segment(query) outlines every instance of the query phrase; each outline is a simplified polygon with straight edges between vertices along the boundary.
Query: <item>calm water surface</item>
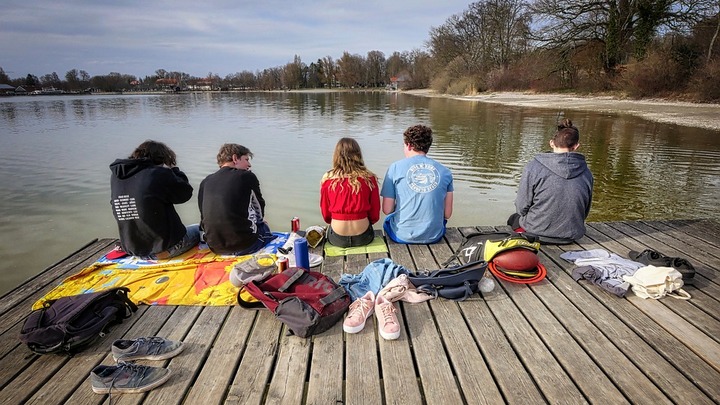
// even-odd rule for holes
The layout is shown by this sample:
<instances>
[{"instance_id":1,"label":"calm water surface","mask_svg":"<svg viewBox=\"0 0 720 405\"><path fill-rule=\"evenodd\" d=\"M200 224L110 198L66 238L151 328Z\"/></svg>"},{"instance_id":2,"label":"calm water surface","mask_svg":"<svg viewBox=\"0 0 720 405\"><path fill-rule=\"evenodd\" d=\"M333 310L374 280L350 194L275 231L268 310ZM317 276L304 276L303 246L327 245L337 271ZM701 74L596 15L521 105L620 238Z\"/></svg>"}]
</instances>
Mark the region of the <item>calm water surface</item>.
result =
<instances>
[{"instance_id":1,"label":"calm water surface","mask_svg":"<svg viewBox=\"0 0 720 405\"><path fill-rule=\"evenodd\" d=\"M178 164L196 188L204 177L217 169L215 158L219 146L226 142L242 143L254 152L253 169L261 181L271 229L287 232L292 215L301 217L301 227L323 224L318 208L320 178L330 164L333 148L339 137L354 136L362 146L367 166L381 178L390 163L402 157L402 131L418 122L432 127L436 136L429 155L450 167L455 177L455 210L449 226L501 225L512 212L516 188L524 164L537 152L546 151L559 112L399 94L360 93L272 93L13 97L0 100L0 295L93 239L118 236L109 203L109 165L115 158L128 156L136 146L148 138L165 142L178 154ZM712 217L719 218L720 140L719 132L650 122L634 117L569 111L565 114L581 130L581 147L595 176L595 193L589 221ZM200 221L196 198L177 208L186 224Z\"/></svg>"}]
</instances>

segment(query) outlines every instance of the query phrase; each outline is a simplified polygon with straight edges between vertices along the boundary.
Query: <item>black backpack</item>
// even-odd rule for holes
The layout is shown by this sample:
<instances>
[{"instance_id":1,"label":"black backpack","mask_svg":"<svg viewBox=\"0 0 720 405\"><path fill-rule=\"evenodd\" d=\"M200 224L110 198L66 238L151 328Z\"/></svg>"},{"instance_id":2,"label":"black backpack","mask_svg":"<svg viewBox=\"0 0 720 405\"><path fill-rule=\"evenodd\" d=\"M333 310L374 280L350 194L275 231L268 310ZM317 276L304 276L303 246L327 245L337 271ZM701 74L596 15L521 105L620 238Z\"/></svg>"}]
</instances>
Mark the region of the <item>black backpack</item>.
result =
<instances>
[{"instance_id":1,"label":"black backpack","mask_svg":"<svg viewBox=\"0 0 720 405\"><path fill-rule=\"evenodd\" d=\"M127 296L129 289L125 287L120 287L104 291L60 298L56 300L47 302L43 308L32 311L21 329L20 340L24 343L34 352L40 354L56 353L61 354L73 354L90 345L109 331L110 326L118 324L133 314L138 308Z\"/></svg>"},{"instance_id":2,"label":"black backpack","mask_svg":"<svg viewBox=\"0 0 720 405\"><path fill-rule=\"evenodd\" d=\"M457 251L441 265L446 268L456 260L462 264L480 261L490 262L495 255L503 251L518 248L524 248L537 252L540 248L540 243L537 237L525 233L507 232L477 232L466 235Z\"/></svg>"},{"instance_id":3,"label":"black backpack","mask_svg":"<svg viewBox=\"0 0 720 405\"><path fill-rule=\"evenodd\" d=\"M481 260L468 263L464 265L448 268L430 271L423 271L409 274L408 279L416 288L417 291L429 294L436 298L440 297L457 301L463 301L479 291L479 285L487 268L487 263Z\"/></svg>"}]
</instances>

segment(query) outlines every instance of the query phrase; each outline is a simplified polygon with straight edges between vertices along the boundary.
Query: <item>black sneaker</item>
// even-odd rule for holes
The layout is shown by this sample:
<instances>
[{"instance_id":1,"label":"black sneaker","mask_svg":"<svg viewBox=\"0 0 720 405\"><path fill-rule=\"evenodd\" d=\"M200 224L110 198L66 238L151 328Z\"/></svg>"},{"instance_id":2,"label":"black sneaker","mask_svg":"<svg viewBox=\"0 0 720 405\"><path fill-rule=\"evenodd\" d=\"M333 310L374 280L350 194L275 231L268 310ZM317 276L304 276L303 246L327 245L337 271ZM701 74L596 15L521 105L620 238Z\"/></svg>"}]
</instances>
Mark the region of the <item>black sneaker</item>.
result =
<instances>
[{"instance_id":1,"label":"black sneaker","mask_svg":"<svg viewBox=\"0 0 720 405\"><path fill-rule=\"evenodd\" d=\"M169 340L159 337L150 337L146 338L143 337L132 340L126 340L120 339L113 342L111 350L115 360L126 362L138 360L164 360L175 356L183 351L183 343Z\"/></svg>"},{"instance_id":2,"label":"black sneaker","mask_svg":"<svg viewBox=\"0 0 720 405\"><path fill-rule=\"evenodd\" d=\"M677 257L675 258L671 258L671 267L675 269L681 273L683 282L686 285L693 285L694 283L695 270L692 264L685 259Z\"/></svg>"},{"instance_id":3,"label":"black sneaker","mask_svg":"<svg viewBox=\"0 0 720 405\"><path fill-rule=\"evenodd\" d=\"M169 369L163 368L140 365L129 363L120 363L117 365L100 365L94 368L90 375L90 379L93 391L98 394L123 393L139 393L148 391L159 386L168 380L171 373Z\"/></svg>"},{"instance_id":4,"label":"black sneaker","mask_svg":"<svg viewBox=\"0 0 720 405\"><path fill-rule=\"evenodd\" d=\"M647 265L652 265L658 267L670 267L671 258L666 256L663 254L656 251L649 249L647 249L641 252L631 250L627 256L633 261L641 263Z\"/></svg>"}]
</instances>

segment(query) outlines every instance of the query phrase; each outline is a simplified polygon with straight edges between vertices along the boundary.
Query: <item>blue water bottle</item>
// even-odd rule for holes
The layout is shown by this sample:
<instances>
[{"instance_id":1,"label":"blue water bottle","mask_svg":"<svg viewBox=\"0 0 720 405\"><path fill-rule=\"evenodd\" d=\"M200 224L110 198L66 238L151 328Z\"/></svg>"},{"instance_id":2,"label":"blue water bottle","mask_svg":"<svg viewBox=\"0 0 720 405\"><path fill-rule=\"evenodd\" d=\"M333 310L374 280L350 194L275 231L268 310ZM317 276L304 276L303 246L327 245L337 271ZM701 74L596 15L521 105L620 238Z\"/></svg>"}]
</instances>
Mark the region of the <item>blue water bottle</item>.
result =
<instances>
[{"instance_id":1,"label":"blue water bottle","mask_svg":"<svg viewBox=\"0 0 720 405\"><path fill-rule=\"evenodd\" d=\"M310 269L309 260L308 244L306 238L299 238L294 241L295 262L296 267L302 268L308 270Z\"/></svg>"}]
</instances>

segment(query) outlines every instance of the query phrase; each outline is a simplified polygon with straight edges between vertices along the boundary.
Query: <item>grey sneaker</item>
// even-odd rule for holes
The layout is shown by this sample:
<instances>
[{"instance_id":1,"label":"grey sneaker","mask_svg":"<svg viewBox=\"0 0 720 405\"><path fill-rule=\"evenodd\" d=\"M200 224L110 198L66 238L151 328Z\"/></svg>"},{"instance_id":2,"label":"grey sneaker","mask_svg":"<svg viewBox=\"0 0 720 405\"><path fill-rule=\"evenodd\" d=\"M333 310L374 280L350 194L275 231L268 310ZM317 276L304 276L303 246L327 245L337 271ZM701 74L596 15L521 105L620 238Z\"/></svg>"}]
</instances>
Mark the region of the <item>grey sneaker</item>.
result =
<instances>
[{"instance_id":1,"label":"grey sneaker","mask_svg":"<svg viewBox=\"0 0 720 405\"><path fill-rule=\"evenodd\" d=\"M175 356L183 351L183 343L169 340L159 337L149 337L147 338L139 338L132 340L126 340L120 339L113 342L112 347L112 353L115 360L125 362L139 360L164 360Z\"/></svg>"},{"instance_id":2,"label":"grey sneaker","mask_svg":"<svg viewBox=\"0 0 720 405\"><path fill-rule=\"evenodd\" d=\"M90 375L90 379L93 391L98 394L123 393L139 393L148 391L159 386L168 380L171 373L169 369L163 368L140 365L129 363L120 363L117 365L99 365L93 369Z\"/></svg>"}]
</instances>

